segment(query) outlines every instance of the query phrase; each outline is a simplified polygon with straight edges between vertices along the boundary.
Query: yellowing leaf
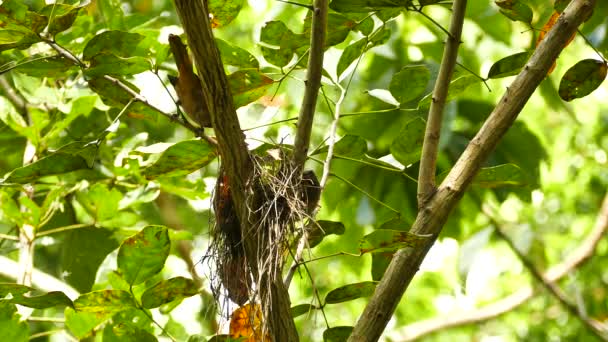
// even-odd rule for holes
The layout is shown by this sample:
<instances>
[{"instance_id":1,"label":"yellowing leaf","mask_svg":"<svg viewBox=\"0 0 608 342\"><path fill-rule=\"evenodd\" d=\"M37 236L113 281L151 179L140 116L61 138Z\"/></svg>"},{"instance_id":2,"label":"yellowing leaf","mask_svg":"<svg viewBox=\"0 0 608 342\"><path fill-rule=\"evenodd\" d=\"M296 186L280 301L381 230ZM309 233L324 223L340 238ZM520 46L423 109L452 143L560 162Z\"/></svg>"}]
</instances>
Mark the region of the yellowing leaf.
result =
<instances>
[{"instance_id":1,"label":"yellowing leaf","mask_svg":"<svg viewBox=\"0 0 608 342\"><path fill-rule=\"evenodd\" d=\"M543 27L536 42L536 47L538 47L549 31L555 24L561 14L557 12L554 12L547 22ZM569 39L565 45L564 48L570 44L576 36L575 32ZM551 74L555 68L556 66L556 62L554 62L547 74L547 76Z\"/></svg>"},{"instance_id":2,"label":"yellowing leaf","mask_svg":"<svg viewBox=\"0 0 608 342\"><path fill-rule=\"evenodd\" d=\"M259 304L247 304L233 311L231 316L229 332L231 338L247 338L241 341L246 342L270 342L271 340L268 335L267 335L262 338L261 324L262 326L262 312Z\"/></svg>"}]
</instances>

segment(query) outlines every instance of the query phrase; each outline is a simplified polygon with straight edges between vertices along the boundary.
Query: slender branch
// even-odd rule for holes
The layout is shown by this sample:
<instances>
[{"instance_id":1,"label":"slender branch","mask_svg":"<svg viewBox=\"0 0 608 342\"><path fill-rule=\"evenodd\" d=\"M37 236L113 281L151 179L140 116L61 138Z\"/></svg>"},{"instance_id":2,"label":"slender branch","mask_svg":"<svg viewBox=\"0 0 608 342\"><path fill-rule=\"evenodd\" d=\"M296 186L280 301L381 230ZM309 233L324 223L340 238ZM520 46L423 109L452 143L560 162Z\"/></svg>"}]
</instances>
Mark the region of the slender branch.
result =
<instances>
[{"instance_id":1,"label":"slender branch","mask_svg":"<svg viewBox=\"0 0 608 342\"><path fill-rule=\"evenodd\" d=\"M20 241L19 237L11 235L5 234L0 234L0 239L4 239L14 241Z\"/></svg>"},{"instance_id":2,"label":"slender branch","mask_svg":"<svg viewBox=\"0 0 608 342\"><path fill-rule=\"evenodd\" d=\"M428 116L421 157L417 195L419 209L423 206L425 202L436 190L435 179L436 165L443 113L448 93L449 85L455 68L463 25L467 0L455 0L453 6L453 11L449 33L445 47L438 75L433 92L433 95Z\"/></svg>"},{"instance_id":3,"label":"slender branch","mask_svg":"<svg viewBox=\"0 0 608 342\"><path fill-rule=\"evenodd\" d=\"M503 96L480 130L467 147L439 188L430 198L420 210L410 232L417 234L430 234L436 238L452 210L457 204L474 177L502 137L507 131L542 80L546 77L547 72L585 17L591 13L595 5L595 0L573 0L538 47L526 65ZM402 296L430 248L430 244L422 248L400 250L395 255L349 338L350 342L376 341L384 330Z\"/></svg>"},{"instance_id":4,"label":"slender branch","mask_svg":"<svg viewBox=\"0 0 608 342\"><path fill-rule=\"evenodd\" d=\"M485 206L482 210L494 227L496 232L501 239L506 242L510 248L524 266L541 285L567 309L570 313L586 326L588 330L601 340L608 341L608 333L601 323L594 319L588 317L576 304L572 302L556 283L546 278L528 257L518 249L514 242L505 232L501 224L495 219L494 214L488 210Z\"/></svg>"},{"instance_id":5,"label":"slender branch","mask_svg":"<svg viewBox=\"0 0 608 342\"><path fill-rule=\"evenodd\" d=\"M36 238L61 232L72 230L85 228L93 226L95 224L91 224L79 223L78 224L74 224L66 226L51 229L40 232L36 234Z\"/></svg>"},{"instance_id":6,"label":"slender branch","mask_svg":"<svg viewBox=\"0 0 608 342\"><path fill-rule=\"evenodd\" d=\"M322 76L323 66L324 49L327 24L328 0L314 0L313 8L311 38L305 93L300 110L294 146L293 162L296 170L296 179L300 179L299 175L301 174L306 160L310 142L310 138L317 99Z\"/></svg>"},{"instance_id":7,"label":"slender branch","mask_svg":"<svg viewBox=\"0 0 608 342\"><path fill-rule=\"evenodd\" d=\"M5 75L0 75L0 88L3 94L15 108L20 115L25 118L29 116L27 108L27 103L21 94L19 94L9 82Z\"/></svg>"}]
</instances>

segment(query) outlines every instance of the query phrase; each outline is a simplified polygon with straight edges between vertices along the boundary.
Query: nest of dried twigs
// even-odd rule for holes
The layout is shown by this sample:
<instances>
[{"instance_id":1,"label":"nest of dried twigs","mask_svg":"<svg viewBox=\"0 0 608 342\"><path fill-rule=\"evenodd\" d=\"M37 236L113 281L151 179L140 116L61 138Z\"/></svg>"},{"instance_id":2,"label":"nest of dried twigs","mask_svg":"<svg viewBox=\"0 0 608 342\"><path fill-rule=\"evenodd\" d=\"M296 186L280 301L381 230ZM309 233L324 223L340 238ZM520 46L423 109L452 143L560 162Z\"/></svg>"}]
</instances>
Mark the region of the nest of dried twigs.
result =
<instances>
[{"instance_id":1,"label":"nest of dried twigs","mask_svg":"<svg viewBox=\"0 0 608 342\"><path fill-rule=\"evenodd\" d=\"M306 220L317 205L319 197L319 183L313 171L306 171L300 179L288 162L283 162L284 151L274 152L261 156L253 155L253 175L248 186L247 200L251 225L249 231L242 231L235 206L232 201L231 191L227 176L221 170L214 194L215 223L212 232L212 243L210 249L211 264L216 274L212 279L212 289L217 299L224 295L241 307L246 303L261 303L263 313L267 313L270 306L270 289L261 288L281 280L284 263L290 252L295 239L303 234ZM247 256L255 255L255 260L248 260ZM253 249L246 254L245 247Z\"/></svg>"}]
</instances>

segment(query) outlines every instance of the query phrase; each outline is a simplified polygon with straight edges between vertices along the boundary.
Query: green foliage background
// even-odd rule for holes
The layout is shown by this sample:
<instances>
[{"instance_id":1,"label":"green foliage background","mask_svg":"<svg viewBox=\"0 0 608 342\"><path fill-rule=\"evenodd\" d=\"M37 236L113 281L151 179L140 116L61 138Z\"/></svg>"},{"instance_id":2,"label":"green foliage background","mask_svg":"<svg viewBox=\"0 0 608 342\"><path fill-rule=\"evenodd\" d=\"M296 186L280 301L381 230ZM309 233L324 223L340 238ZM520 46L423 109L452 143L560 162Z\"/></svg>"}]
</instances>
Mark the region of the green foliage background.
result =
<instances>
[{"instance_id":1,"label":"green foliage background","mask_svg":"<svg viewBox=\"0 0 608 342\"><path fill-rule=\"evenodd\" d=\"M177 340L201 341L227 329L226 312L235 307L217 307L210 294L209 268L201 262L209 242L210 200L219 164L214 148L164 114L177 112L166 91L167 75L177 73L166 40L169 33L181 33L171 0L97 0L87 5L67 0L51 6L40 0L4 0L0 12L0 68L3 85L0 106L0 232L0 312L0 336L12 341L84 339L115 341L147 341L170 335ZM339 124L339 142L317 219L335 222L322 242L309 251L307 258L330 256L308 263L309 277L302 268L290 288L293 306L302 304L296 321L302 341L319 341L328 327L353 326L367 300L390 258L390 252L359 254L361 239L378 229L407 230L416 215L416 182L424 120L442 52L450 13L447 1L405 2L409 9L388 7L371 16L361 2L332 1L330 20L323 89L317 108L311 146L317 147L306 165L320 175L328 133L341 87L347 91ZM538 286L505 241L493 232L496 221L541 271L558 264L580 245L593 226L608 183L608 111L606 82L586 86L599 88L584 98L565 103L557 94L563 74L579 61L608 55L608 1L598 1L597 8L572 44L562 53L555 70L541 85L456 210L403 299L385 333L385 340L404 341L408 324L436 317L465 315L529 285ZM291 143L304 86L310 15L306 7L274 1L209 1L222 53L249 145ZM491 67L502 58L534 49L537 34L554 10L550 0L520 1L533 13L532 20L525 12L505 13L492 1L469 1L457 67L443 126L438 173L447 172L494 106L521 65L521 58ZM429 341L487 339L498 336L503 340L592 340L591 334L551 296L541 291L531 300L501 316L474 324L445 329L423 338ZM601 240L592 259L558 283L589 316L603 321L608 314L606 283L607 241ZM34 269L58 279L58 284L42 281L32 285L41 297L32 297L31 288L16 285L20 245L18 239L20 228L34 238ZM103 75L122 80L161 111L135 101ZM27 103L27 114L10 99L9 88L22 95ZM81 67L50 47L56 43L84 63ZM494 212L490 219L482 210L483 204Z\"/></svg>"}]
</instances>

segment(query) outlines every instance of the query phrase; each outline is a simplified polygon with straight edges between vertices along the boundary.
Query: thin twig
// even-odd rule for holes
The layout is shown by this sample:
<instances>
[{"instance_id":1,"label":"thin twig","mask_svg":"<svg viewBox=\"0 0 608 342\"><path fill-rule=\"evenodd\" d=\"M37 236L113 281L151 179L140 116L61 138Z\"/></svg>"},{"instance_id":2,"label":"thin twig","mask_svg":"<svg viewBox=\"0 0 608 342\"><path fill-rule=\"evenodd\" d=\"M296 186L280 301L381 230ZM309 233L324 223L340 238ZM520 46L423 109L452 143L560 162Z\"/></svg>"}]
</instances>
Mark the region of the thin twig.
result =
<instances>
[{"instance_id":1,"label":"thin twig","mask_svg":"<svg viewBox=\"0 0 608 342\"><path fill-rule=\"evenodd\" d=\"M305 92L300 111L294 146L293 164L296 171L296 179L299 179L303 169L306 160L310 142L310 138L320 84L322 75L325 39L327 26L328 0L315 0L312 21L310 50L308 63L307 78Z\"/></svg>"},{"instance_id":2,"label":"thin twig","mask_svg":"<svg viewBox=\"0 0 608 342\"><path fill-rule=\"evenodd\" d=\"M435 176L439 142L443 113L448 93L449 85L455 68L463 25L467 0L454 0L453 13L451 21L450 28L438 76L435 85L427 122L422 151L420 164L417 196L419 209L423 206L426 200L436 191Z\"/></svg>"},{"instance_id":3,"label":"thin twig","mask_svg":"<svg viewBox=\"0 0 608 342\"><path fill-rule=\"evenodd\" d=\"M80 229L90 227L95 225L93 224L77 223L79 224L74 224L66 226L51 229L37 233L35 239L40 238L40 237L58 233L67 231L72 230Z\"/></svg>"},{"instance_id":4,"label":"thin twig","mask_svg":"<svg viewBox=\"0 0 608 342\"><path fill-rule=\"evenodd\" d=\"M599 321L588 317L576 304L572 302L556 283L546 278L537 268L532 261L522 252L518 249L514 242L504 231L503 227L497 220L492 212L486 206L482 206L482 210L494 227L496 232L501 239L506 242L510 248L524 266L541 285L554 297L575 317L592 333L601 340L608 341L608 332Z\"/></svg>"},{"instance_id":5,"label":"thin twig","mask_svg":"<svg viewBox=\"0 0 608 342\"><path fill-rule=\"evenodd\" d=\"M3 239L15 241L20 241L19 237L11 235L4 234L0 234L0 239Z\"/></svg>"}]
</instances>

